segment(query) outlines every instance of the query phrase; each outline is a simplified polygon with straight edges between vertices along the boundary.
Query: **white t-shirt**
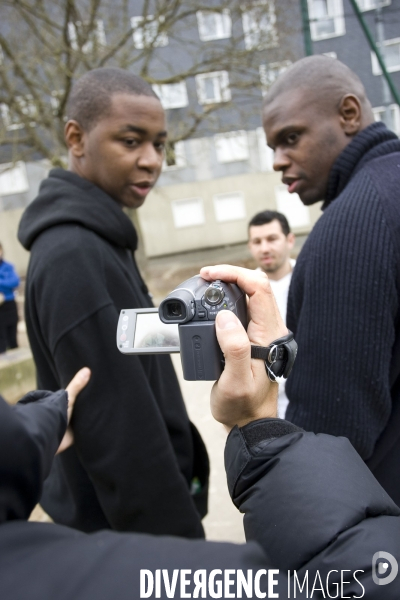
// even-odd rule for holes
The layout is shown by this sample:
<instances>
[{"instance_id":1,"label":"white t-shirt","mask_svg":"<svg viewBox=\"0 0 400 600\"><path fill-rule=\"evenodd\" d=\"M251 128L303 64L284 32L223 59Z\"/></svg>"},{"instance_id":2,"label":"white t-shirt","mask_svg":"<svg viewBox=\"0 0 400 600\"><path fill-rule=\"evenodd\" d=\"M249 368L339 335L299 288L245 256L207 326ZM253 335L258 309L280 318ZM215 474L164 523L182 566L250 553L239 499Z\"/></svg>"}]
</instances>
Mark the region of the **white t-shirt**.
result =
<instances>
[{"instance_id":1,"label":"white t-shirt","mask_svg":"<svg viewBox=\"0 0 400 600\"><path fill-rule=\"evenodd\" d=\"M288 293L292 275L292 271L279 280L275 280L269 279L272 291L273 291L280 313L284 322L286 323ZM285 393L285 380L279 377L278 411L278 415L280 418L284 418L288 403L289 402ZM296 263L295 259L289 259L293 270ZM259 267L257 270L261 270Z\"/></svg>"},{"instance_id":2,"label":"white t-shirt","mask_svg":"<svg viewBox=\"0 0 400 600\"><path fill-rule=\"evenodd\" d=\"M292 271L282 278L278 280L269 279L271 287L277 302L278 308L283 320L286 324L287 303L288 297L288 293L292 275ZM293 259L289 259L293 270L295 265L296 261Z\"/></svg>"}]
</instances>

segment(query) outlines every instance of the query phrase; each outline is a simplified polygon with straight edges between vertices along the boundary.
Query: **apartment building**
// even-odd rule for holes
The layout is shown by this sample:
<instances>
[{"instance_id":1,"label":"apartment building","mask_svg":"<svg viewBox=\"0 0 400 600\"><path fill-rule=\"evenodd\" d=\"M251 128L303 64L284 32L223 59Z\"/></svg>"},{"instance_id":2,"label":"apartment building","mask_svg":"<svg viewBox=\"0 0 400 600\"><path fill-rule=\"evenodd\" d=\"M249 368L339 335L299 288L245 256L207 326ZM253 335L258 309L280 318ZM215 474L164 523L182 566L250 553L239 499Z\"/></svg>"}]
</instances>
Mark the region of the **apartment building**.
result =
<instances>
[{"instance_id":1,"label":"apartment building","mask_svg":"<svg viewBox=\"0 0 400 600\"><path fill-rule=\"evenodd\" d=\"M320 214L319 206L305 207L296 195L290 195L272 168L273 155L266 145L261 123L260 111L263 95L279 74L304 54L303 28L300 1L294 0L251 0L239 2L220 0L204 3L187 0L179 3L182 17L173 19L161 10L164 3L130 2L125 19L130 26L128 51L134 59L125 67L146 75L165 108L171 137L159 182L137 214L146 256L155 257L193 250L240 243L246 240L248 221L254 213L267 208L276 209L286 214L295 233L307 234ZM376 118L385 120L398 134L400 128L399 107L385 96L379 66L364 36L348 0L308 0L313 52L328 54L345 62L361 77L373 105ZM11 246L20 214L34 196L40 181L48 172L49 160L41 158L36 149L36 160L15 160L10 144L3 144L0 153L0 239ZM388 70L400 88L400 0L359 0L359 5L374 37L381 47ZM107 52L112 34L109 13L105 8L99 12L89 35L82 36L83 22L76 19L68 23L66 39L72 53L79 53L87 62L94 51ZM2 126L8 135L37 125L37 109L28 94L20 94L12 106L3 101L0 106ZM62 93L55 88L49 94L51 105L56 112ZM16 250L21 267L26 258L22 249ZM111 60L107 64L121 64Z\"/></svg>"}]
</instances>

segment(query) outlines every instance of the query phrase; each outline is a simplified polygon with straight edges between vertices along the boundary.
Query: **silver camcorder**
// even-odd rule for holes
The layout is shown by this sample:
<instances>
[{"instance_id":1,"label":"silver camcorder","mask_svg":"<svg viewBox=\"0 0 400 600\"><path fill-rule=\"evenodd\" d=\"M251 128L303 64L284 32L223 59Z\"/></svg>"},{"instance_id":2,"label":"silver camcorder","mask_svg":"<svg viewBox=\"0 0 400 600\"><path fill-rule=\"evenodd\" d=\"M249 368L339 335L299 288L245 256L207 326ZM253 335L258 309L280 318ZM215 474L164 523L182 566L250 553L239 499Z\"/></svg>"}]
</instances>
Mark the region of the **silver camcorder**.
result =
<instances>
[{"instance_id":1,"label":"silver camcorder","mask_svg":"<svg viewBox=\"0 0 400 600\"><path fill-rule=\"evenodd\" d=\"M210 283L197 275L183 282L162 301L159 308L141 309L126 309L121 311L117 329L117 347L123 354L167 353L180 352L184 379L189 380L217 380L224 369L224 359L216 337L215 328L215 318L220 310L231 310L247 329L247 309L245 293L236 285L217 280Z\"/></svg>"}]
</instances>

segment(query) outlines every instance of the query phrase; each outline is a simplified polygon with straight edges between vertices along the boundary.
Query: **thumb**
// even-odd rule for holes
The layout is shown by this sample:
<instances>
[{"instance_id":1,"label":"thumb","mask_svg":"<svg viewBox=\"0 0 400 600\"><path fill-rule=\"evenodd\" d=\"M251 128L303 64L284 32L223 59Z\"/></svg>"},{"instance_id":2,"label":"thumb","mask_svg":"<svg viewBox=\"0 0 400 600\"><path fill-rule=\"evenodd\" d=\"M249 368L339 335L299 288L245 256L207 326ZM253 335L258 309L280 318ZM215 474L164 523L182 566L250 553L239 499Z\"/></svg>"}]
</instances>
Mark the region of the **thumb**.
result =
<instances>
[{"instance_id":1,"label":"thumb","mask_svg":"<svg viewBox=\"0 0 400 600\"><path fill-rule=\"evenodd\" d=\"M66 388L68 399L67 419L69 424L72 414L75 401L78 395L87 384L91 376L91 372L89 368L85 367L78 371ZM58 449L57 454L62 452L72 445L74 440L73 433L70 426L68 426L64 436Z\"/></svg>"},{"instance_id":2,"label":"thumb","mask_svg":"<svg viewBox=\"0 0 400 600\"><path fill-rule=\"evenodd\" d=\"M216 322L216 332L217 338L225 358L226 363L224 372L228 375L232 376L238 368L248 371L250 366L250 343L246 331L237 317L234 313L228 310L223 310L217 315ZM236 371L236 376L239 374Z\"/></svg>"},{"instance_id":3,"label":"thumb","mask_svg":"<svg viewBox=\"0 0 400 600\"><path fill-rule=\"evenodd\" d=\"M70 410L75 402L77 396L87 384L91 376L91 372L89 368L85 367L78 371L66 388L68 395L69 408Z\"/></svg>"}]
</instances>

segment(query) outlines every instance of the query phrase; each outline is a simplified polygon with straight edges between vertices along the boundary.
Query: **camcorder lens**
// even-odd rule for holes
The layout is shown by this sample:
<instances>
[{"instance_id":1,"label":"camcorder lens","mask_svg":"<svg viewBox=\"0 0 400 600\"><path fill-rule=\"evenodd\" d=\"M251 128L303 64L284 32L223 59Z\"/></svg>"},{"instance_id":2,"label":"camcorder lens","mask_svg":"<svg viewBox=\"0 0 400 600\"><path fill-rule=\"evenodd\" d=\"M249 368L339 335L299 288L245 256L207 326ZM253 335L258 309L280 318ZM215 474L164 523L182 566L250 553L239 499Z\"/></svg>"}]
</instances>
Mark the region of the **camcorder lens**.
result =
<instances>
[{"instance_id":1,"label":"camcorder lens","mask_svg":"<svg viewBox=\"0 0 400 600\"><path fill-rule=\"evenodd\" d=\"M212 305L215 305L221 302L224 296L224 293L222 289L218 287L210 287L206 290L205 294L205 298L208 303Z\"/></svg>"},{"instance_id":2,"label":"camcorder lens","mask_svg":"<svg viewBox=\"0 0 400 600\"><path fill-rule=\"evenodd\" d=\"M167 313L168 317L172 319L175 318L181 318L183 317L182 304L179 302L174 302L170 301L172 302L167 303Z\"/></svg>"}]
</instances>

